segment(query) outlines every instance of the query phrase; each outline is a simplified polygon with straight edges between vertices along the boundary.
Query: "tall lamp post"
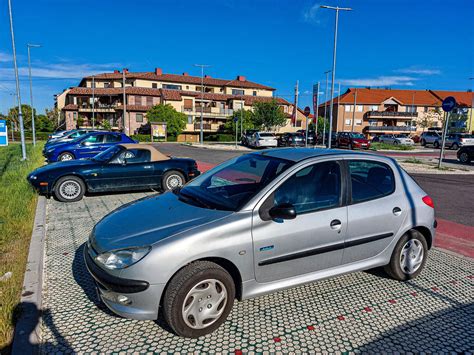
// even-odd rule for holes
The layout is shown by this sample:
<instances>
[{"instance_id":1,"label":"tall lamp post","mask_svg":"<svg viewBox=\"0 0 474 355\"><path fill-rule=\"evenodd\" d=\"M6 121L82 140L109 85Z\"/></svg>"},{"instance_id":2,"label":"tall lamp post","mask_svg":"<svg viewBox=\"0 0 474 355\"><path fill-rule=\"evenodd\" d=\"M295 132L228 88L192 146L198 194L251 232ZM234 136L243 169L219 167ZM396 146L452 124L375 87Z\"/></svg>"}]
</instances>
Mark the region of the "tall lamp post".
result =
<instances>
[{"instance_id":1,"label":"tall lamp post","mask_svg":"<svg viewBox=\"0 0 474 355\"><path fill-rule=\"evenodd\" d=\"M471 93L471 103L470 116L469 120L468 133L471 133L474 129L472 128L471 127L472 123L472 119L474 107L474 94L472 91ZM468 79L470 80L474 80L474 77L472 77Z\"/></svg>"},{"instance_id":2,"label":"tall lamp post","mask_svg":"<svg viewBox=\"0 0 474 355\"><path fill-rule=\"evenodd\" d=\"M10 28L12 43L13 60L14 64L16 87L16 93L18 105L18 116L20 128L21 145L22 155L22 160L27 160L26 150L24 129L23 118L22 114L20 89L19 80L18 69L16 57L16 51L14 34L12 13L11 0L8 0L9 17L10 23Z\"/></svg>"},{"instance_id":3,"label":"tall lamp post","mask_svg":"<svg viewBox=\"0 0 474 355\"><path fill-rule=\"evenodd\" d=\"M324 5L319 6L322 8L334 10L336 11L335 22L334 40L333 57L332 75L331 90L330 116L329 129L329 136L328 147L330 150L331 146L332 125L333 121L333 108L334 86L335 82L336 62L337 47L337 43L338 23L339 11L352 11L352 8L345 8L335 7Z\"/></svg>"},{"instance_id":4,"label":"tall lamp post","mask_svg":"<svg viewBox=\"0 0 474 355\"><path fill-rule=\"evenodd\" d=\"M195 67L200 67L201 69L201 106L200 125L200 143L202 146L203 142L203 111L204 91L204 68L210 67L210 65L202 64L194 64Z\"/></svg>"},{"instance_id":5,"label":"tall lamp post","mask_svg":"<svg viewBox=\"0 0 474 355\"><path fill-rule=\"evenodd\" d=\"M31 61L30 48L37 48L41 47L41 45L35 44L27 44L28 56L29 75L30 91L31 116L32 130L32 139L34 147L36 144L36 138L35 123L34 110L33 97L32 84L31 65Z\"/></svg>"}]
</instances>

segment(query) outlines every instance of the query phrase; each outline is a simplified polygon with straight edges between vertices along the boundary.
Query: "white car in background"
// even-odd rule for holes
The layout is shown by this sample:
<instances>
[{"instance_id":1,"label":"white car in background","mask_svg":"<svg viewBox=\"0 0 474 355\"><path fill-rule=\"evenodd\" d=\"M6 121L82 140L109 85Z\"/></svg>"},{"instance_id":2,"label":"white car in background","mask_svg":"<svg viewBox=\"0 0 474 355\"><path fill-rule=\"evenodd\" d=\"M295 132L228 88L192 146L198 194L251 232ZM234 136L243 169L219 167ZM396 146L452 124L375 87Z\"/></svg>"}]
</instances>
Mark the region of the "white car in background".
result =
<instances>
[{"instance_id":1,"label":"white car in background","mask_svg":"<svg viewBox=\"0 0 474 355\"><path fill-rule=\"evenodd\" d=\"M263 147L261 148L272 147L277 147L278 145L277 138L273 133L267 132L256 132L252 134L253 135L249 138L248 143L249 147L258 148Z\"/></svg>"},{"instance_id":2,"label":"white car in background","mask_svg":"<svg viewBox=\"0 0 474 355\"><path fill-rule=\"evenodd\" d=\"M380 136L379 141L383 143L384 143L396 145L406 145L410 146L414 145L414 141L412 139L405 135L401 134L387 134Z\"/></svg>"}]
</instances>

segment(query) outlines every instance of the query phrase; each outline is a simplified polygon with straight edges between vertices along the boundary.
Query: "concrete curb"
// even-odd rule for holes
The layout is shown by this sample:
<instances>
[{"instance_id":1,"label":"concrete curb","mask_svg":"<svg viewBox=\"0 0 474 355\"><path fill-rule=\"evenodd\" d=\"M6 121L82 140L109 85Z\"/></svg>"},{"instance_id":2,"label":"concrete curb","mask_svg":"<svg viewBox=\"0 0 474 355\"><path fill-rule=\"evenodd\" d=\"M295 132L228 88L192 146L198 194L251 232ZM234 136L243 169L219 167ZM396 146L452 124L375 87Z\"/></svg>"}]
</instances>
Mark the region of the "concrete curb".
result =
<instances>
[{"instance_id":1,"label":"concrete curb","mask_svg":"<svg viewBox=\"0 0 474 355\"><path fill-rule=\"evenodd\" d=\"M45 234L46 230L46 198L39 195L37 204L32 235L31 238L23 285L23 290L21 298L21 313L16 323L15 328L12 350L12 354L28 354L37 353L40 342L40 321L42 305L43 262Z\"/></svg>"}]
</instances>

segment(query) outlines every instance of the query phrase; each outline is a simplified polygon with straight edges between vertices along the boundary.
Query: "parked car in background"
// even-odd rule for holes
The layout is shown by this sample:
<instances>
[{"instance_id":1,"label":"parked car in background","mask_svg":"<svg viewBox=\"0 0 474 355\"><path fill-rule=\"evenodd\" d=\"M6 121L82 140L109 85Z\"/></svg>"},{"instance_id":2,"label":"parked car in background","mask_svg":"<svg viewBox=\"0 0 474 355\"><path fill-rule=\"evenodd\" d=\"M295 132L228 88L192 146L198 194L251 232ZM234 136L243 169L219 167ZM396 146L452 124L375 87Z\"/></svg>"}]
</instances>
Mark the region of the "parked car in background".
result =
<instances>
[{"instance_id":1,"label":"parked car in background","mask_svg":"<svg viewBox=\"0 0 474 355\"><path fill-rule=\"evenodd\" d=\"M420 144L423 146L430 144L434 145L441 137L441 135L438 131L432 130L428 131L426 131L421 134L420 139Z\"/></svg>"},{"instance_id":2,"label":"parked car in background","mask_svg":"<svg viewBox=\"0 0 474 355\"><path fill-rule=\"evenodd\" d=\"M258 131L253 133L249 139L248 146L251 147L256 148L260 148L277 147L277 138L273 133L267 132L260 132Z\"/></svg>"},{"instance_id":3,"label":"parked car in background","mask_svg":"<svg viewBox=\"0 0 474 355\"><path fill-rule=\"evenodd\" d=\"M72 130L68 132L62 136L61 137L48 139L48 140L45 145L45 147L48 147L54 144L58 144L71 141L79 137L88 133L95 132L99 131L98 130L86 129L80 129L78 130Z\"/></svg>"},{"instance_id":4,"label":"parked car in background","mask_svg":"<svg viewBox=\"0 0 474 355\"><path fill-rule=\"evenodd\" d=\"M317 141L317 139L316 134L314 130L309 130L307 135L308 145L315 145ZM298 130L297 133L301 133L305 138L306 141L306 130Z\"/></svg>"},{"instance_id":5,"label":"parked car in background","mask_svg":"<svg viewBox=\"0 0 474 355\"><path fill-rule=\"evenodd\" d=\"M52 139L56 139L62 137L66 134L70 132L70 130L63 130L61 131L57 131L49 135L48 136L48 141Z\"/></svg>"},{"instance_id":6,"label":"parked car in background","mask_svg":"<svg viewBox=\"0 0 474 355\"><path fill-rule=\"evenodd\" d=\"M445 147L456 150L465 145L474 145L474 135L466 133L451 133L446 136L445 141ZM435 147L438 148L442 145L442 137L440 137L434 144Z\"/></svg>"},{"instance_id":7,"label":"parked car in background","mask_svg":"<svg viewBox=\"0 0 474 355\"><path fill-rule=\"evenodd\" d=\"M281 135L278 139L278 146L281 147L300 147L305 146L305 137L304 135L300 133L288 132Z\"/></svg>"},{"instance_id":8,"label":"parked car in background","mask_svg":"<svg viewBox=\"0 0 474 355\"><path fill-rule=\"evenodd\" d=\"M92 132L79 137L70 142L54 145L43 150L43 154L46 158L47 162L65 161L79 159L91 158L100 153L117 144L128 143L137 143L125 134L117 132Z\"/></svg>"},{"instance_id":9,"label":"parked car in background","mask_svg":"<svg viewBox=\"0 0 474 355\"><path fill-rule=\"evenodd\" d=\"M180 336L196 338L213 332L225 321L233 306L235 297L241 300L339 275L383 266L388 275L397 280L406 281L415 278L422 270L434 241L436 225L432 200L406 172L393 159L377 155L333 150L294 148L273 150L239 156L194 179L181 189L137 201L112 212L96 224L84 249L85 265L95 281L99 297L110 310L126 318L154 320L160 314L174 332Z\"/></svg>"},{"instance_id":10,"label":"parked car in background","mask_svg":"<svg viewBox=\"0 0 474 355\"><path fill-rule=\"evenodd\" d=\"M458 160L462 163L467 164L474 160L474 145L466 145L462 147L457 151L457 156Z\"/></svg>"},{"instance_id":11,"label":"parked car in background","mask_svg":"<svg viewBox=\"0 0 474 355\"><path fill-rule=\"evenodd\" d=\"M380 137L378 142L383 143L395 145L405 145L410 146L414 145L414 141L406 135L402 134L385 134L381 136Z\"/></svg>"},{"instance_id":12,"label":"parked car in background","mask_svg":"<svg viewBox=\"0 0 474 355\"><path fill-rule=\"evenodd\" d=\"M155 189L166 191L181 187L187 182L200 174L195 161L191 159L177 158L171 158L161 153L151 145L137 144L117 144L100 153L91 159L85 160L74 160L46 165L37 169L28 175L27 180L39 193L49 196L53 195L59 200L65 202L74 202L80 200L86 192L130 191L134 190Z\"/></svg>"},{"instance_id":13,"label":"parked car in background","mask_svg":"<svg viewBox=\"0 0 474 355\"><path fill-rule=\"evenodd\" d=\"M336 143L336 147L338 148L342 147L346 147L351 150L354 149L370 149L370 142L365 137L362 133L352 132L339 132L337 136Z\"/></svg>"},{"instance_id":14,"label":"parked car in background","mask_svg":"<svg viewBox=\"0 0 474 355\"><path fill-rule=\"evenodd\" d=\"M381 136L379 135L377 135L373 137L371 141L371 143L373 143L380 142L380 138Z\"/></svg>"},{"instance_id":15,"label":"parked car in background","mask_svg":"<svg viewBox=\"0 0 474 355\"><path fill-rule=\"evenodd\" d=\"M255 129L247 129L249 130L245 130L241 137L241 141L242 145L247 146L249 145L249 140L252 136L255 133L259 131Z\"/></svg>"},{"instance_id":16,"label":"parked car in background","mask_svg":"<svg viewBox=\"0 0 474 355\"><path fill-rule=\"evenodd\" d=\"M324 145L327 147L328 147L329 139L329 132L327 132L323 135L324 134L320 134L318 137L318 144ZM337 138L339 133L335 132L332 132L331 137L331 146L332 148L336 147Z\"/></svg>"},{"instance_id":17,"label":"parked car in background","mask_svg":"<svg viewBox=\"0 0 474 355\"><path fill-rule=\"evenodd\" d=\"M414 142L415 144L420 143L420 139L421 139L419 135L415 134L412 135L408 138L411 138Z\"/></svg>"}]
</instances>

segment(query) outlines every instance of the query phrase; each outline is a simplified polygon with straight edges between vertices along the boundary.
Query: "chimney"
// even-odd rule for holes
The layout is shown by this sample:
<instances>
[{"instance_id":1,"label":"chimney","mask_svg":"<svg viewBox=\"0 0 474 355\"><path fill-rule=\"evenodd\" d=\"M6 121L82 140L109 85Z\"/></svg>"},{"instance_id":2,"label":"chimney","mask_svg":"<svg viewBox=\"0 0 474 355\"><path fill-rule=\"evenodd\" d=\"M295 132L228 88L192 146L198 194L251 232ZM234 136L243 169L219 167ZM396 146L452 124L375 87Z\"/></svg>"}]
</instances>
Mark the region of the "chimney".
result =
<instances>
[{"instance_id":1,"label":"chimney","mask_svg":"<svg viewBox=\"0 0 474 355\"><path fill-rule=\"evenodd\" d=\"M237 76L237 80L242 82L245 81L246 81L246 80L245 76L239 75Z\"/></svg>"},{"instance_id":2,"label":"chimney","mask_svg":"<svg viewBox=\"0 0 474 355\"><path fill-rule=\"evenodd\" d=\"M116 74L121 72L118 70L114 70L115 75Z\"/></svg>"},{"instance_id":3,"label":"chimney","mask_svg":"<svg viewBox=\"0 0 474 355\"><path fill-rule=\"evenodd\" d=\"M189 74L187 72L183 72L182 75L185 76L189 76Z\"/></svg>"},{"instance_id":4,"label":"chimney","mask_svg":"<svg viewBox=\"0 0 474 355\"><path fill-rule=\"evenodd\" d=\"M160 68L155 68L155 75L159 76L162 75L162 69Z\"/></svg>"},{"instance_id":5,"label":"chimney","mask_svg":"<svg viewBox=\"0 0 474 355\"><path fill-rule=\"evenodd\" d=\"M210 75L206 75L203 77L207 78L211 78L211 76Z\"/></svg>"},{"instance_id":6,"label":"chimney","mask_svg":"<svg viewBox=\"0 0 474 355\"><path fill-rule=\"evenodd\" d=\"M123 71L123 73L128 74L128 68L124 68Z\"/></svg>"}]
</instances>

